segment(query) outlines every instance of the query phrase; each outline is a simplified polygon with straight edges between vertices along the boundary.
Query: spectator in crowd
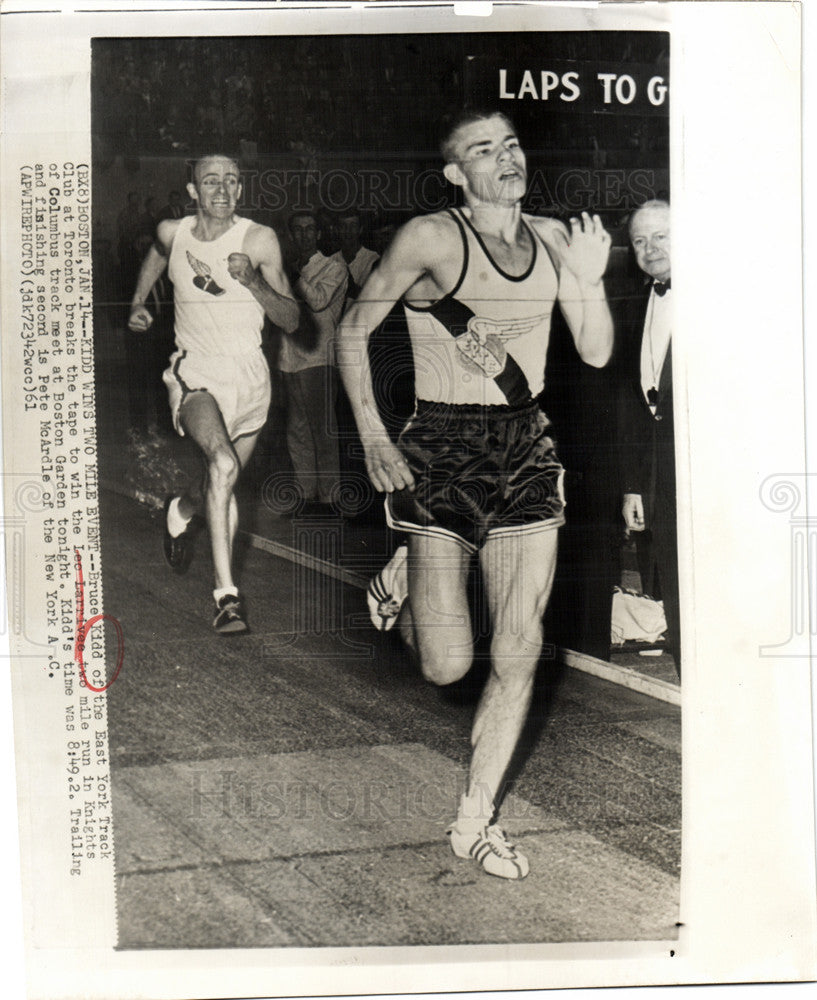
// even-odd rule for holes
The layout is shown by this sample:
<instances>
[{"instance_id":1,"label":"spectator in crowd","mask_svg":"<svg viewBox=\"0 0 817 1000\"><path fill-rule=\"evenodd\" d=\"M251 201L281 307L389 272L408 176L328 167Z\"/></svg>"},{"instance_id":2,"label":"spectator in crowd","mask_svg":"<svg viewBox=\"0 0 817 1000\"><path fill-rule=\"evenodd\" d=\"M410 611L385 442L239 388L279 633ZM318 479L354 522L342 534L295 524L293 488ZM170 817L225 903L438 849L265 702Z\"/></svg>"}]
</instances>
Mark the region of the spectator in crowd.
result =
<instances>
[{"instance_id":1,"label":"spectator in crowd","mask_svg":"<svg viewBox=\"0 0 817 1000\"><path fill-rule=\"evenodd\" d=\"M184 208L181 193L174 189L169 192L168 199L168 203L160 210L157 221L162 221L166 219L180 219L184 213Z\"/></svg>"},{"instance_id":2,"label":"spectator in crowd","mask_svg":"<svg viewBox=\"0 0 817 1000\"><path fill-rule=\"evenodd\" d=\"M144 206L145 227L150 236L150 242L152 242L152 235L158 221L156 205L156 200L154 196L149 196L145 199ZM149 245L149 241L145 246L145 253Z\"/></svg>"},{"instance_id":3,"label":"spectator in crowd","mask_svg":"<svg viewBox=\"0 0 817 1000\"><path fill-rule=\"evenodd\" d=\"M334 256L348 269L348 281L346 297L348 303L355 300L379 257L379 253L362 245L362 223L360 213L356 210L340 213L336 220L335 229L339 249Z\"/></svg>"},{"instance_id":4,"label":"spectator in crowd","mask_svg":"<svg viewBox=\"0 0 817 1000\"><path fill-rule=\"evenodd\" d=\"M333 256L347 271L348 279L344 310L354 302L379 258L379 253L362 245L362 221L360 212L354 209L337 214L333 220L333 235L339 249ZM353 412L345 390L342 384L339 388L337 407L337 417L341 451L341 466L344 476L352 477L359 483L367 483L366 471L363 459L363 449L357 431ZM365 506L364 500L358 513L362 513ZM370 340L369 348L371 355L372 344Z\"/></svg>"},{"instance_id":5,"label":"spectator in crowd","mask_svg":"<svg viewBox=\"0 0 817 1000\"><path fill-rule=\"evenodd\" d=\"M336 418L337 384L334 355L335 331L342 314L348 279L346 267L335 258L326 256L317 249L320 232L315 214L307 211L293 213L287 225L297 254L291 279L294 292L305 304L308 311L296 332L283 334L278 364L283 379L287 410L287 444L296 478L309 510L329 512L340 478L337 422Z\"/></svg>"},{"instance_id":6,"label":"spectator in crowd","mask_svg":"<svg viewBox=\"0 0 817 1000\"><path fill-rule=\"evenodd\" d=\"M334 256L339 249L337 218L332 212L323 206L319 206L315 212L318 229L320 235L318 249L326 256Z\"/></svg>"},{"instance_id":7,"label":"spectator in crowd","mask_svg":"<svg viewBox=\"0 0 817 1000\"><path fill-rule=\"evenodd\" d=\"M628 229L637 264L646 277L642 292L625 300L619 322L622 339L620 355L621 380L618 403L618 432L620 441L624 523L629 531L637 533L637 544L642 548L648 535L651 546L648 579L641 582L644 590L656 597L653 578L656 573L667 624L667 646L681 675L680 614L678 574L671 334L672 323L670 206L667 201L655 199L644 203L632 215Z\"/></svg>"}]
</instances>

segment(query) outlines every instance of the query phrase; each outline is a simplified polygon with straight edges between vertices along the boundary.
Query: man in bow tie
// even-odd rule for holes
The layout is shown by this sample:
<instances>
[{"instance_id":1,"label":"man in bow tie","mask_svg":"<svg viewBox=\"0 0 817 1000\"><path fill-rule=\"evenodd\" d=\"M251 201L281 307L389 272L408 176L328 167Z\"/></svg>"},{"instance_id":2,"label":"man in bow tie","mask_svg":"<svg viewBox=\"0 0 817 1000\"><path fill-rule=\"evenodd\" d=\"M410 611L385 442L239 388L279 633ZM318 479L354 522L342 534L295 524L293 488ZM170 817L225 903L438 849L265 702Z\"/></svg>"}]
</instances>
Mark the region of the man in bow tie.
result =
<instances>
[{"instance_id":1,"label":"man in bow tie","mask_svg":"<svg viewBox=\"0 0 817 1000\"><path fill-rule=\"evenodd\" d=\"M656 572L667 623L667 648L672 654L680 677L680 641L671 344L672 320L670 206L666 201L652 200L637 208L630 219L629 233L637 264L649 279L642 293L629 300L621 323L622 347L620 354L622 373L618 412L622 459L623 518L629 531L650 533L652 544L647 579L642 581L643 590L653 594Z\"/></svg>"}]
</instances>

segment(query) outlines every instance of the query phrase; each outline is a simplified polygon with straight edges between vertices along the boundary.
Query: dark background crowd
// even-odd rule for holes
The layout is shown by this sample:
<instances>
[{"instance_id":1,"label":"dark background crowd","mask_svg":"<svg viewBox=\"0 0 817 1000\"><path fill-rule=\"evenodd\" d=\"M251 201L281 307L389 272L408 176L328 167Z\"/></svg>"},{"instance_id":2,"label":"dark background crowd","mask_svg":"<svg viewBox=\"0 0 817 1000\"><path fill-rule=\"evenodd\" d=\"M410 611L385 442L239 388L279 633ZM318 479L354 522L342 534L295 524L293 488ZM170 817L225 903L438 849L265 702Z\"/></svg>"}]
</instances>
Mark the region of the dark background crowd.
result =
<instances>
[{"instance_id":1,"label":"dark background crowd","mask_svg":"<svg viewBox=\"0 0 817 1000\"><path fill-rule=\"evenodd\" d=\"M93 41L92 116L94 171L94 232L100 255L123 268L114 287L99 288L107 301L130 294L131 246L142 248L174 189L192 210L185 188L189 162L213 150L238 158L245 186L240 212L274 228L287 247L286 219L294 208L331 212L361 210L368 243L381 250L396 226L409 217L456 203L457 190L440 179L439 128L445 116L467 105L498 107L514 121L528 158L529 188L525 211L564 217L584 209L600 213L617 246L628 244L621 222L634 206L669 189L668 97L656 106L647 99L649 80L669 81L668 34L658 32L463 33L459 34L351 35L211 38L100 38ZM630 76L637 88L630 102L606 101L598 75ZM561 82L542 100L541 73L574 80L572 90ZM500 100L503 91L523 96Z\"/></svg>"},{"instance_id":2,"label":"dark background crowd","mask_svg":"<svg viewBox=\"0 0 817 1000\"><path fill-rule=\"evenodd\" d=\"M436 119L444 109L498 98L498 67L508 67L508 86L521 77L512 68L530 69L538 87L539 71L553 66L577 73L583 100L563 102L556 88L545 102L530 95L504 107L522 130L531 122L539 139L526 145L534 158L546 153L549 164L596 168L667 168L667 104L652 108L643 97L648 76L669 77L668 35L662 33L558 32L550 33L492 33L201 38L99 39L94 42L94 74L100 84L94 91L93 122L96 155L100 163L122 155L133 158L178 154L196 155L213 148L237 151L243 142L260 156L284 161L293 155L319 161L327 155L392 157L397 153L436 160ZM641 87L631 104L602 104L596 74L612 67L619 73L630 71Z\"/></svg>"}]
</instances>

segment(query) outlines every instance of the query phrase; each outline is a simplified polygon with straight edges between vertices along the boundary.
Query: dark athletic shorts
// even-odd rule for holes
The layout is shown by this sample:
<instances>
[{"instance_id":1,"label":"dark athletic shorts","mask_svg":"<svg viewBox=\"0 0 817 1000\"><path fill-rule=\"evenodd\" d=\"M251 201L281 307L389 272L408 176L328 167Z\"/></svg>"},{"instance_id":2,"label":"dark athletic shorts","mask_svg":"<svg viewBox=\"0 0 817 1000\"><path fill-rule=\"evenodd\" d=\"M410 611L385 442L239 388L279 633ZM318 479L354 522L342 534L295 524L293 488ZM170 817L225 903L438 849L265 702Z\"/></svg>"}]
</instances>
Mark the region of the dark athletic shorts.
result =
<instances>
[{"instance_id":1,"label":"dark athletic shorts","mask_svg":"<svg viewBox=\"0 0 817 1000\"><path fill-rule=\"evenodd\" d=\"M523 534L552 529L564 524L563 471L550 436L548 420L535 402L520 407L461 405L420 401L397 441L415 479L415 491L403 490L386 496L386 515L389 526L403 533L452 538L472 554L484 544L488 535Z\"/></svg>"}]
</instances>

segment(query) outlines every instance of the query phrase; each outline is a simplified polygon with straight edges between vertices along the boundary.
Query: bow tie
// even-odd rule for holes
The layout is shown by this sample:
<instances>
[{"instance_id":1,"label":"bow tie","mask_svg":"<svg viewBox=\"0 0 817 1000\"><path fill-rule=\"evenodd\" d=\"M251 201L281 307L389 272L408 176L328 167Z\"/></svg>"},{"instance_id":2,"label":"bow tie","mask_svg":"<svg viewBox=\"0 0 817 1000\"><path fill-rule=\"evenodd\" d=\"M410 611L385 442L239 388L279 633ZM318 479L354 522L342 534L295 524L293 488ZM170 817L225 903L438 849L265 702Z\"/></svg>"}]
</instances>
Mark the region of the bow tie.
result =
<instances>
[{"instance_id":1,"label":"bow tie","mask_svg":"<svg viewBox=\"0 0 817 1000\"><path fill-rule=\"evenodd\" d=\"M663 297L666 293L671 287L671 279L664 283L656 281L653 284L653 290L658 296Z\"/></svg>"}]
</instances>

